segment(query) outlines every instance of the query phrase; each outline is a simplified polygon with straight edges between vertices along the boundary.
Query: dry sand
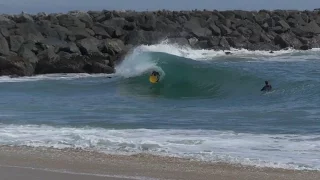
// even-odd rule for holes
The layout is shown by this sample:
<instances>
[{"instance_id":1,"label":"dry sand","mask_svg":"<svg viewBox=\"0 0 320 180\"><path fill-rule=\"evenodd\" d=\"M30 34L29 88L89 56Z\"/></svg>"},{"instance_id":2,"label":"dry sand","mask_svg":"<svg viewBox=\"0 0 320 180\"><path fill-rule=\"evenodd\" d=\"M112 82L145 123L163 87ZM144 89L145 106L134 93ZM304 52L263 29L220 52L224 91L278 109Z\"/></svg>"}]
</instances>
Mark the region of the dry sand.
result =
<instances>
[{"instance_id":1,"label":"dry sand","mask_svg":"<svg viewBox=\"0 0 320 180\"><path fill-rule=\"evenodd\" d=\"M94 152L70 149L62 150L43 148L17 147L0 146L0 180L95 180L110 179L114 180L133 179L161 179L206 180L320 180L320 171L300 171L266 168L259 168L244 166L240 166L225 164L216 164L192 161L187 159L154 156L141 154L132 156L110 155Z\"/></svg>"}]
</instances>

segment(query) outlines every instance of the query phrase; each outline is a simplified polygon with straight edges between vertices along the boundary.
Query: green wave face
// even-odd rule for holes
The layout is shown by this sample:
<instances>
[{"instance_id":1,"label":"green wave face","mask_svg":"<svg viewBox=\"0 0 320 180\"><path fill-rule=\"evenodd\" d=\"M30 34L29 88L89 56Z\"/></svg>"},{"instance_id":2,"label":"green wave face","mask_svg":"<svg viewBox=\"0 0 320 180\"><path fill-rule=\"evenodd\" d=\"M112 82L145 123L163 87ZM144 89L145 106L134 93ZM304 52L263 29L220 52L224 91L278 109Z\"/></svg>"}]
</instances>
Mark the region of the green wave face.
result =
<instances>
[{"instance_id":1,"label":"green wave face","mask_svg":"<svg viewBox=\"0 0 320 180\"><path fill-rule=\"evenodd\" d=\"M126 59L117 69L118 75L124 77L118 83L118 87L127 94L130 94L142 96L158 96L168 98L225 98L231 96L236 96L257 93L257 84L261 84L261 80L253 75L244 72L238 69L223 66L223 63L216 63L213 61L197 61L164 53L154 52L146 52L135 56L131 59ZM161 77L160 82L156 84L151 84L148 80L150 74L153 69L161 73Z\"/></svg>"}]
</instances>

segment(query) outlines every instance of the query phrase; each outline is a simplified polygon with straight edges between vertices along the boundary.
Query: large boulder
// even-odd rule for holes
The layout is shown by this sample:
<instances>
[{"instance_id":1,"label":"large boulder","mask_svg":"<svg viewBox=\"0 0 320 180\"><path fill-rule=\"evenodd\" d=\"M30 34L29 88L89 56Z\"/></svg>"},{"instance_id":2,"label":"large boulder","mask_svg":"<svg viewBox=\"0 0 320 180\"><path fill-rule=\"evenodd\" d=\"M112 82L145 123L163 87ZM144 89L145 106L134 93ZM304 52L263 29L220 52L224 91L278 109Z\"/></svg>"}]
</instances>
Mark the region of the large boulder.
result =
<instances>
[{"instance_id":1,"label":"large boulder","mask_svg":"<svg viewBox=\"0 0 320 180\"><path fill-rule=\"evenodd\" d=\"M0 56L5 56L9 55L9 46L7 41L1 34L0 37Z\"/></svg>"},{"instance_id":2,"label":"large boulder","mask_svg":"<svg viewBox=\"0 0 320 180\"><path fill-rule=\"evenodd\" d=\"M0 15L0 27L10 28L8 29L14 28L16 24L13 20L9 19L6 17L2 15Z\"/></svg>"},{"instance_id":3,"label":"large boulder","mask_svg":"<svg viewBox=\"0 0 320 180\"><path fill-rule=\"evenodd\" d=\"M82 22L75 16L67 14L64 14L57 16L58 21L59 19L59 24L64 27L68 28L72 27L85 28L86 26L86 24Z\"/></svg>"},{"instance_id":4,"label":"large boulder","mask_svg":"<svg viewBox=\"0 0 320 180\"><path fill-rule=\"evenodd\" d=\"M191 20L186 22L183 27L189 32L193 34L193 35L199 39L206 39L212 35L212 31L211 30L207 28L203 28L201 25L201 24L197 18L192 18Z\"/></svg>"},{"instance_id":5,"label":"large boulder","mask_svg":"<svg viewBox=\"0 0 320 180\"><path fill-rule=\"evenodd\" d=\"M84 28L74 27L69 27L68 30L69 30L73 33L72 34L75 38L75 40L79 40L87 38L91 37L90 36L89 32Z\"/></svg>"},{"instance_id":6,"label":"large boulder","mask_svg":"<svg viewBox=\"0 0 320 180\"><path fill-rule=\"evenodd\" d=\"M84 23L86 28L92 28L93 24L93 21L91 17L88 13L82 12L76 12L75 15L80 21Z\"/></svg>"},{"instance_id":7,"label":"large boulder","mask_svg":"<svg viewBox=\"0 0 320 180\"><path fill-rule=\"evenodd\" d=\"M92 27L92 29L96 35L97 36L102 38L100 39L111 38L111 37L106 31L103 27L99 26L96 26L96 25Z\"/></svg>"},{"instance_id":8,"label":"large boulder","mask_svg":"<svg viewBox=\"0 0 320 180\"><path fill-rule=\"evenodd\" d=\"M102 54L98 48L99 44L100 46L101 41L93 37L89 37L91 38L87 38L77 41L77 45L79 48L83 56L84 55L102 55Z\"/></svg>"},{"instance_id":9,"label":"large boulder","mask_svg":"<svg viewBox=\"0 0 320 180\"><path fill-rule=\"evenodd\" d=\"M99 48L101 49L101 52L106 53L113 56L120 53L125 49L125 45L124 44L121 40L117 39L108 39L104 40L101 44Z\"/></svg>"},{"instance_id":10,"label":"large boulder","mask_svg":"<svg viewBox=\"0 0 320 180\"><path fill-rule=\"evenodd\" d=\"M39 41L44 39L43 35L41 33L38 29L39 29L39 26L33 23L18 23L15 25L19 28L16 30L17 34L17 35L21 35L24 39L25 40Z\"/></svg>"},{"instance_id":11,"label":"large boulder","mask_svg":"<svg viewBox=\"0 0 320 180\"><path fill-rule=\"evenodd\" d=\"M140 27L142 30L149 31L154 31L156 28L156 19L155 15L154 15L150 13L147 13L149 14L139 16L137 20L137 24L139 28Z\"/></svg>"},{"instance_id":12,"label":"large boulder","mask_svg":"<svg viewBox=\"0 0 320 180\"><path fill-rule=\"evenodd\" d=\"M6 38L7 38L11 35L10 34L7 28L3 27L1 28L0 26L0 35L1 35Z\"/></svg>"},{"instance_id":13,"label":"large boulder","mask_svg":"<svg viewBox=\"0 0 320 180\"><path fill-rule=\"evenodd\" d=\"M18 56L10 56L6 57L0 57L0 76L6 75L13 76L11 75L20 76L28 76L33 75L34 71L34 67L27 61L23 58Z\"/></svg>"},{"instance_id":14,"label":"large boulder","mask_svg":"<svg viewBox=\"0 0 320 180\"><path fill-rule=\"evenodd\" d=\"M66 43L68 44L63 44L63 46L60 46L58 50L58 52L63 52L79 55L81 55L81 52L76 44L77 43L71 42Z\"/></svg>"},{"instance_id":15,"label":"large boulder","mask_svg":"<svg viewBox=\"0 0 320 180\"><path fill-rule=\"evenodd\" d=\"M166 37L166 34L161 32L153 31L155 32L139 30L135 30L128 33L125 38L125 44L137 45L144 44L154 44L158 43Z\"/></svg>"},{"instance_id":16,"label":"large boulder","mask_svg":"<svg viewBox=\"0 0 320 180\"><path fill-rule=\"evenodd\" d=\"M38 59L34 52L35 50L36 52L36 47L34 42L28 41L24 43L23 43L19 49L17 53L18 55L19 56L25 59L26 62L30 62L32 64L36 64L38 61Z\"/></svg>"},{"instance_id":17,"label":"large boulder","mask_svg":"<svg viewBox=\"0 0 320 180\"><path fill-rule=\"evenodd\" d=\"M14 52L18 52L18 51L23 43L24 43L24 38L22 36L16 35L11 36L9 38L10 50Z\"/></svg>"},{"instance_id":18,"label":"large boulder","mask_svg":"<svg viewBox=\"0 0 320 180\"><path fill-rule=\"evenodd\" d=\"M277 35L274 40L275 45L279 45L281 48L285 48L290 47L297 49L301 49L299 48L303 45L300 40L295 37L294 34L290 33L286 33L286 34Z\"/></svg>"}]
</instances>

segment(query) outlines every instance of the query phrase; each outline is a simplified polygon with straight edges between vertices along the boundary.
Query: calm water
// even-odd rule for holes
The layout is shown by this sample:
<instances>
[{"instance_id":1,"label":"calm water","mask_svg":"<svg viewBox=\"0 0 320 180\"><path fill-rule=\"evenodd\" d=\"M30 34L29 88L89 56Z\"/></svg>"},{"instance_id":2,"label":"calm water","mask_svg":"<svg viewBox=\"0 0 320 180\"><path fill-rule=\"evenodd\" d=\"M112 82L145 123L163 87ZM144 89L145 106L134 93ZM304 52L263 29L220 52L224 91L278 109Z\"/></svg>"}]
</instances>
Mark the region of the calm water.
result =
<instances>
[{"instance_id":1,"label":"calm water","mask_svg":"<svg viewBox=\"0 0 320 180\"><path fill-rule=\"evenodd\" d=\"M0 77L1 94L0 109L0 144L57 147L55 148L76 147L110 153L129 154L142 152L163 155L171 155L194 158L200 160L218 161L281 168L308 169L320 169L320 61L320 49L305 52L293 51L284 51L271 54L263 52L233 51L233 55L226 56L223 52L183 49L173 46L159 44L159 45L139 47L117 67L117 73L113 75L58 74L19 78ZM153 85L148 82L148 74L156 68L163 76L158 84ZM267 79L273 87L273 91L266 93L259 92Z\"/></svg>"}]
</instances>

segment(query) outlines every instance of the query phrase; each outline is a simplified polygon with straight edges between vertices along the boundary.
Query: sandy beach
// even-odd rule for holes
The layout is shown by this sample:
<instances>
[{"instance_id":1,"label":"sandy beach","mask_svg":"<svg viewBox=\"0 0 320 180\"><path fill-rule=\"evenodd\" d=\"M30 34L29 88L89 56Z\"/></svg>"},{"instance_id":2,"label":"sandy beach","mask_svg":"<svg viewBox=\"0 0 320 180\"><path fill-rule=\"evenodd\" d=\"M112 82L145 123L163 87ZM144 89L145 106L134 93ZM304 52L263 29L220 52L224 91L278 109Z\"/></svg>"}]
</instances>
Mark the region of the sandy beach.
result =
<instances>
[{"instance_id":1,"label":"sandy beach","mask_svg":"<svg viewBox=\"0 0 320 180\"><path fill-rule=\"evenodd\" d=\"M320 172L314 171L300 171L266 168L260 168L230 165L226 164L216 164L192 161L187 159L154 156L141 154L129 156L115 155L109 155L101 153L79 150L62 150L43 148L16 147L0 146L0 172L2 180L29 180L40 179L53 180L57 179L62 180L73 180L71 179L84 180L88 179L92 180L111 179L117 180L122 179L165 179L206 180L210 179L223 180L237 179L238 180L252 180L256 179L263 180L287 180L303 179L306 180L316 180L320 179Z\"/></svg>"}]
</instances>

